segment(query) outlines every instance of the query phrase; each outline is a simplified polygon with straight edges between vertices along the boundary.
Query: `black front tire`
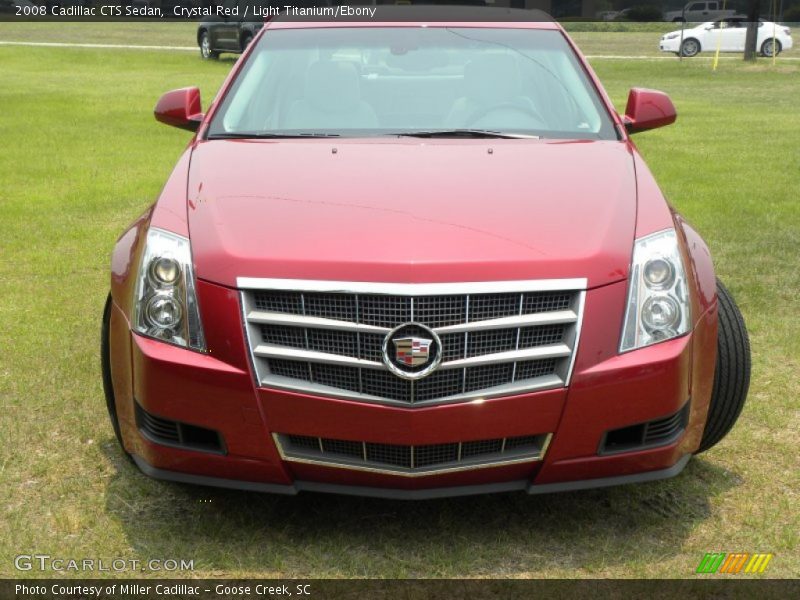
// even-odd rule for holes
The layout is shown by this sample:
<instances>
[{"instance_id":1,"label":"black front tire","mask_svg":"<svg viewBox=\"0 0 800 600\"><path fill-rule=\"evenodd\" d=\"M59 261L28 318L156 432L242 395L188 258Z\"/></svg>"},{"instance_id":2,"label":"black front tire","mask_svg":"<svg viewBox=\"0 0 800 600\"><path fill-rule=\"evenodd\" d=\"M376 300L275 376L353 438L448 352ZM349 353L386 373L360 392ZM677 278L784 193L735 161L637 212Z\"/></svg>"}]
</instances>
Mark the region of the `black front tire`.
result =
<instances>
[{"instance_id":1,"label":"black front tire","mask_svg":"<svg viewBox=\"0 0 800 600\"><path fill-rule=\"evenodd\" d=\"M751 368L751 358L749 340L743 318L731 295L722 283L717 279L718 299L718 328L717 359L711 400L706 423L698 453L706 451L724 438L736 422L744 406L749 388Z\"/></svg>"},{"instance_id":2,"label":"black front tire","mask_svg":"<svg viewBox=\"0 0 800 600\"><path fill-rule=\"evenodd\" d=\"M107 298L103 314L101 332L101 362L102 380L108 414L118 443L126 456L130 459L130 455L125 451L117 414L110 363L110 321L112 305L112 298L110 293Z\"/></svg>"},{"instance_id":3,"label":"black front tire","mask_svg":"<svg viewBox=\"0 0 800 600\"><path fill-rule=\"evenodd\" d=\"M693 38L689 38L684 40L681 46L680 52L682 56L687 57L695 57L701 50L700 42Z\"/></svg>"},{"instance_id":4,"label":"black front tire","mask_svg":"<svg viewBox=\"0 0 800 600\"><path fill-rule=\"evenodd\" d=\"M761 52L762 56L770 58L773 56L773 39L771 38L763 42L761 48ZM775 56L779 55L782 50L782 47L780 41L774 39L774 44Z\"/></svg>"},{"instance_id":5,"label":"black front tire","mask_svg":"<svg viewBox=\"0 0 800 600\"><path fill-rule=\"evenodd\" d=\"M215 60L219 58L220 54L212 49L210 37L208 31L203 30L200 34L198 42L199 43L201 58L205 60L209 60L211 59Z\"/></svg>"}]
</instances>

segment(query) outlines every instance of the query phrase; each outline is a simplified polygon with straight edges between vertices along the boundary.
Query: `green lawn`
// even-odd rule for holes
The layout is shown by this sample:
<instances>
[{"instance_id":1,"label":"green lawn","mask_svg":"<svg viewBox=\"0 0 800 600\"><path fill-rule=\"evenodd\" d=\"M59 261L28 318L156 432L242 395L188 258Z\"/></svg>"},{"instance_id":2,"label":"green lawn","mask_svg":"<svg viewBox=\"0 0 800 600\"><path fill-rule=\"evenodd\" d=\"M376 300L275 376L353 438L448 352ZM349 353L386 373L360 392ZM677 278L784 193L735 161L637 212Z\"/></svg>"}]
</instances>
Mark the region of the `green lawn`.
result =
<instances>
[{"instance_id":1,"label":"green lawn","mask_svg":"<svg viewBox=\"0 0 800 600\"><path fill-rule=\"evenodd\" d=\"M98 356L100 314L108 287L110 251L117 236L157 195L189 135L154 122L151 110L161 91L197 83L209 102L232 62L201 62L193 53L0 47L0 488L0 577L17 576L12 557L23 552L67 557L194 558L197 576L591 577L691 577L705 551L775 553L765 577L800 577L800 462L796 446L800 431L800 156L799 63L786 61L748 65L728 60L713 74L707 62L594 60L594 66L620 109L630 86L661 88L672 95L680 115L677 125L637 137L641 150L671 201L703 233L712 250L719 273L739 301L751 333L754 367L750 398L738 425L722 444L694 460L677 479L638 486L547 496L504 495L412 503L318 495L276 497L160 483L144 477L120 455L104 411Z\"/></svg>"},{"instance_id":2,"label":"green lawn","mask_svg":"<svg viewBox=\"0 0 800 600\"><path fill-rule=\"evenodd\" d=\"M170 23L126 22L115 23L111 26L100 27L91 23L70 23L68 27L59 27L52 23L10 23L0 23L0 41L32 42L37 43L64 43L153 45L192 48L196 47L196 24L189 22ZM672 59L672 54L661 53L658 49L658 42L661 35L677 28L671 23L585 23L576 22L563 24L587 55L659 56ZM797 58L800 52L794 47L781 55ZM694 61L710 60L713 54L704 53ZM727 60L741 58L736 54L721 54Z\"/></svg>"}]
</instances>

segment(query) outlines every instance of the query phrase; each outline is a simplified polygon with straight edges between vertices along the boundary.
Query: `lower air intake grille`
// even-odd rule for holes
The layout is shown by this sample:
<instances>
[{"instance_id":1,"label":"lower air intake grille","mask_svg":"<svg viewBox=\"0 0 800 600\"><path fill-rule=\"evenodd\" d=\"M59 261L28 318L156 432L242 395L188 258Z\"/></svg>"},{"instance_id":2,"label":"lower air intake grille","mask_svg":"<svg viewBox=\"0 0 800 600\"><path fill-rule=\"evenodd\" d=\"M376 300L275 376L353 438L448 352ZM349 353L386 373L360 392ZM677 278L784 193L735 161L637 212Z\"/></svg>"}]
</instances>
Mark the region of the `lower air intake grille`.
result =
<instances>
[{"instance_id":1,"label":"lower air intake grille","mask_svg":"<svg viewBox=\"0 0 800 600\"><path fill-rule=\"evenodd\" d=\"M146 438L155 443L192 450L219 453L224 453L224 446L221 435L213 430L165 419L148 413L136 402L135 407L135 413L137 425L140 431Z\"/></svg>"},{"instance_id":2,"label":"lower air intake grille","mask_svg":"<svg viewBox=\"0 0 800 600\"><path fill-rule=\"evenodd\" d=\"M667 445L677 440L685 429L688 422L689 408L688 401L681 410L669 416L651 421L609 431L605 435L601 444L600 454L604 454L633 451Z\"/></svg>"},{"instance_id":3,"label":"lower air intake grille","mask_svg":"<svg viewBox=\"0 0 800 600\"><path fill-rule=\"evenodd\" d=\"M299 462L309 462L362 470L383 471L408 475L417 475L464 469L486 467L514 462L538 461L542 459L550 438L550 434L532 435L483 440L412 446L332 439L311 436L285 435L275 434L275 440L285 460Z\"/></svg>"}]
</instances>

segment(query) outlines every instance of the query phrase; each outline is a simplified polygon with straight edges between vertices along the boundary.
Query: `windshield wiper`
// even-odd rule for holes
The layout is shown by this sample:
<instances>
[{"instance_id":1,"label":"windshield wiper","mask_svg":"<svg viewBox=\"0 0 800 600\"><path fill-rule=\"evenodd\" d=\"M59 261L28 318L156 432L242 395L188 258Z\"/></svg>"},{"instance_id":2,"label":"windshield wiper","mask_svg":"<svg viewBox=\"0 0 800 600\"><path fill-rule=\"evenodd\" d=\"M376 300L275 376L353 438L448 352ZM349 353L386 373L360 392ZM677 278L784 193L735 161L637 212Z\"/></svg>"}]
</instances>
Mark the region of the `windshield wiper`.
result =
<instances>
[{"instance_id":1,"label":"windshield wiper","mask_svg":"<svg viewBox=\"0 0 800 600\"><path fill-rule=\"evenodd\" d=\"M211 140L238 139L282 139L303 138L312 137L317 138L340 137L339 134L325 133L277 133L265 132L261 133L251 132L228 132L230 133L209 134L206 139Z\"/></svg>"},{"instance_id":2,"label":"windshield wiper","mask_svg":"<svg viewBox=\"0 0 800 600\"><path fill-rule=\"evenodd\" d=\"M510 133L490 130L476 129L451 129L449 130L436 130L387 133L388 136L408 137L431 138L463 137L482 138L509 139L537 139L541 136L518 133Z\"/></svg>"}]
</instances>

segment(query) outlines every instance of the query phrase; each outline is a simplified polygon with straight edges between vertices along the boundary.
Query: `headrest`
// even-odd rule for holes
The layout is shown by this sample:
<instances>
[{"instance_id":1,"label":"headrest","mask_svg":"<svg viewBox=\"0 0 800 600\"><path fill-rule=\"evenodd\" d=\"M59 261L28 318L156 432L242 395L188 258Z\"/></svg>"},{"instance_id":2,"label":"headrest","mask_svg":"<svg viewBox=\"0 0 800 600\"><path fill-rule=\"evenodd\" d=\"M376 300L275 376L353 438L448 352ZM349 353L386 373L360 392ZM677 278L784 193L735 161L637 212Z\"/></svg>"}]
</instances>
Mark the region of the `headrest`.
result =
<instances>
[{"instance_id":1,"label":"headrest","mask_svg":"<svg viewBox=\"0 0 800 600\"><path fill-rule=\"evenodd\" d=\"M359 75L354 65L348 62L325 60L321 60L312 64L308 70L306 80L306 100L317 109L326 112L333 112L349 110L356 106L360 100L360 94Z\"/></svg>"},{"instance_id":2,"label":"headrest","mask_svg":"<svg viewBox=\"0 0 800 600\"><path fill-rule=\"evenodd\" d=\"M464 76L465 92L468 97L481 103L498 103L512 98L519 93L520 86L518 65L514 57L508 54L485 54L470 61L465 67Z\"/></svg>"}]
</instances>

